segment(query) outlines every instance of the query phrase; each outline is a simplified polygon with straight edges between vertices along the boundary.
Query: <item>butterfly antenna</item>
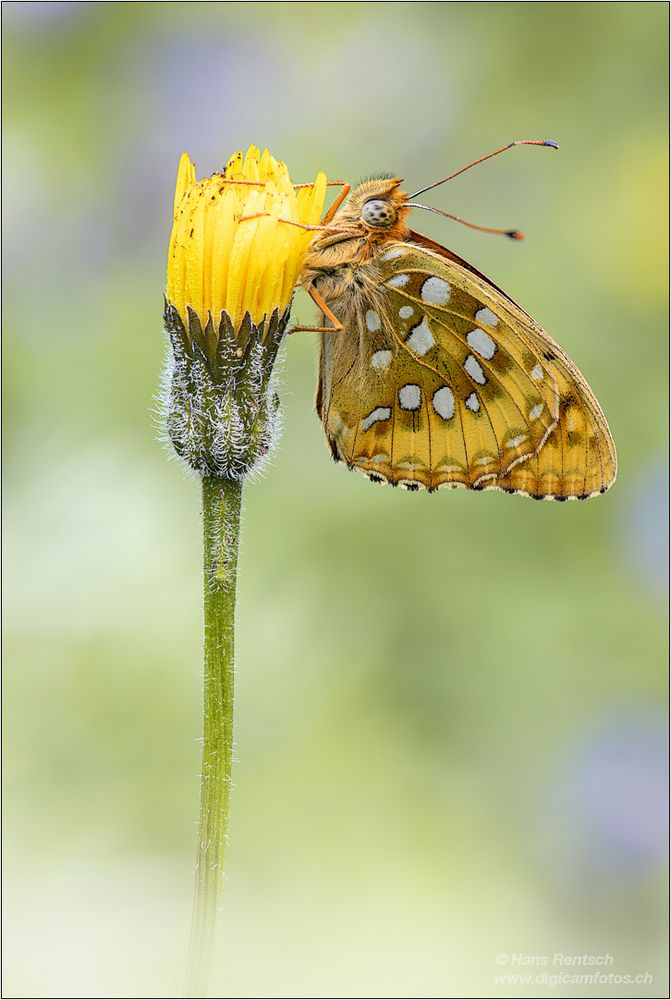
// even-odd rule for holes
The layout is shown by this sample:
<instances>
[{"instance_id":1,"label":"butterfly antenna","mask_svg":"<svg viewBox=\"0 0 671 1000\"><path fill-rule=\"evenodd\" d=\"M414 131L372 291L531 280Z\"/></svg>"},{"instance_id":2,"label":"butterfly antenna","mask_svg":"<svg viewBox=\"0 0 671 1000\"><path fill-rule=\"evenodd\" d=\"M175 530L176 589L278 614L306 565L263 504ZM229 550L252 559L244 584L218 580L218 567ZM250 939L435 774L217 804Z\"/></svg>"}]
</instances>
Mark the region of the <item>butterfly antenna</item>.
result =
<instances>
[{"instance_id":1,"label":"butterfly antenna","mask_svg":"<svg viewBox=\"0 0 671 1000\"><path fill-rule=\"evenodd\" d=\"M506 236L512 239L520 241L525 238L523 233L518 230L506 230L481 226L470 222L454 215L432 207L417 203L411 202L406 202L402 207L423 209L448 218L458 222L468 227L481 232Z\"/></svg>"},{"instance_id":2,"label":"butterfly antenna","mask_svg":"<svg viewBox=\"0 0 671 1000\"><path fill-rule=\"evenodd\" d=\"M473 167L516 146L525 145L548 146L555 149L559 148L558 143L551 139L546 139L542 140L522 140L514 141L505 146L477 159L466 166L448 176L421 189L409 196L414 198L452 179Z\"/></svg>"}]
</instances>

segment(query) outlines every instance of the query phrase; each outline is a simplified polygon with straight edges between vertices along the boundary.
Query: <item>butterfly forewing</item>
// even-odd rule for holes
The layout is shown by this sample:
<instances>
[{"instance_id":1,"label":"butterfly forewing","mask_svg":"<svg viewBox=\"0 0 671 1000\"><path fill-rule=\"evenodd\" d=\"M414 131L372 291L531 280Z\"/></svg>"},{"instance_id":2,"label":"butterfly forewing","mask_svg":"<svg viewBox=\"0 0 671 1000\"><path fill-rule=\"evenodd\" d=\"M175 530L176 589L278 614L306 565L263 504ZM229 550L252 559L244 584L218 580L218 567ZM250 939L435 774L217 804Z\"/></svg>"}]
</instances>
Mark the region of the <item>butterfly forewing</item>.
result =
<instances>
[{"instance_id":1,"label":"butterfly forewing","mask_svg":"<svg viewBox=\"0 0 671 1000\"><path fill-rule=\"evenodd\" d=\"M590 496L606 489L615 477L615 452L606 422L586 382L568 357L532 319L482 276L431 250L409 243L386 244L378 255L358 269L369 300L342 311L343 330L324 334L317 408L334 455L373 478L413 488L464 487L476 489L498 488L542 498L567 499Z\"/></svg>"}]
</instances>

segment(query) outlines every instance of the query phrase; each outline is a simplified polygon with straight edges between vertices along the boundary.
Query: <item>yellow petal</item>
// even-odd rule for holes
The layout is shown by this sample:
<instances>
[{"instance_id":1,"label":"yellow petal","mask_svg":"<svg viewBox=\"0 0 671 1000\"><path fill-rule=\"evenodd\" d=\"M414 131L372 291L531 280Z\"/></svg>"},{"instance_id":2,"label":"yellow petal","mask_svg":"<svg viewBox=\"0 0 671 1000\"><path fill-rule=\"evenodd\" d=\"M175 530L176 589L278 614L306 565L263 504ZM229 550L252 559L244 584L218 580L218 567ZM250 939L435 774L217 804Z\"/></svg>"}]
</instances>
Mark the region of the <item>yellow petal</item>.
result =
<instances>
[{"instance_id":1,"label":"yellow petal","mask_svg":"<svg viewBox=\"0 0 671 1000\"><path fill-rule=\"evenodd\" d=\"M174 214L175 214L187 189L195 180L195 165L191 162L188 154L184 152L181 157L179 163L175 190L174 203Z\"/></svg>"}]
</instances>

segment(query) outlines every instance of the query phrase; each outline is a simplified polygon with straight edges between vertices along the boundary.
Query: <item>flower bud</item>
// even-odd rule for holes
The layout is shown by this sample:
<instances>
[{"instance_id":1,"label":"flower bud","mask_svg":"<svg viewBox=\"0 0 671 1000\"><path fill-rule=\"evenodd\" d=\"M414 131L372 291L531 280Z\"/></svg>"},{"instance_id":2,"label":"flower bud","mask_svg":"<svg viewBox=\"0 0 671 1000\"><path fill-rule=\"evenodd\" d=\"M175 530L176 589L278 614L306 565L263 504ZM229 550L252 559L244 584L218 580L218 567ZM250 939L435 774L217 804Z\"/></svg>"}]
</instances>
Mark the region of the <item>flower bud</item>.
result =
<instances>
[{"instance_id":1,"label":"flower bud","mask_svg":"<svg viewBox=\"0 0 671 1000\"><path fill-rule=\"evenodd\" d=\"M170 244L164 319L171 350L167 365L164 401L168 434L177 453L198 474L239 480L262 465L277 440L280 417L272 370L288 323L294 288L312 233L286 221L312 225L319 223L326 189L326 177L320 172L313 185L294 190L285 164L251 146L245 157L236 152L224 170L198 182L187 153L180 160L175 196L174 220Z\"/></svg>"}]
</instances>

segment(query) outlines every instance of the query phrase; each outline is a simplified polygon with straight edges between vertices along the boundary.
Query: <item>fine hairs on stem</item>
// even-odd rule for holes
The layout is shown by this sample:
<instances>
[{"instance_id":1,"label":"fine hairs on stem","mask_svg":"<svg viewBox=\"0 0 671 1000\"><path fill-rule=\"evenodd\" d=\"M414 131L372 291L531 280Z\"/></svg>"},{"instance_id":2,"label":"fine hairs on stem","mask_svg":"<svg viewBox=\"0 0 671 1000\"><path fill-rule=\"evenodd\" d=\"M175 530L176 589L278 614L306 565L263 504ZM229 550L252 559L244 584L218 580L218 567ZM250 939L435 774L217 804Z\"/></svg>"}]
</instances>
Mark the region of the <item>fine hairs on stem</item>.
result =
<instances>
[{"instance_id":1,"label":"fine hairs on stem","mask_svg":"<svg viewBox=\"0 0 671 1000\"><path fill-rule=\"evenodd\" d=\"M206 995L224 872L224 861L228 832L233 744L234 660L234 636L237 566L242 490L242 482L206 475L202 481L204 562L204 726L202 754L201 797L192 926L186 987L187 997L200 997Z\"/></svg>"}]
</instances>

